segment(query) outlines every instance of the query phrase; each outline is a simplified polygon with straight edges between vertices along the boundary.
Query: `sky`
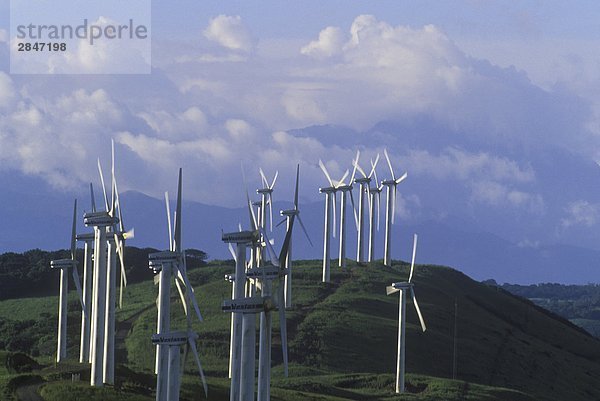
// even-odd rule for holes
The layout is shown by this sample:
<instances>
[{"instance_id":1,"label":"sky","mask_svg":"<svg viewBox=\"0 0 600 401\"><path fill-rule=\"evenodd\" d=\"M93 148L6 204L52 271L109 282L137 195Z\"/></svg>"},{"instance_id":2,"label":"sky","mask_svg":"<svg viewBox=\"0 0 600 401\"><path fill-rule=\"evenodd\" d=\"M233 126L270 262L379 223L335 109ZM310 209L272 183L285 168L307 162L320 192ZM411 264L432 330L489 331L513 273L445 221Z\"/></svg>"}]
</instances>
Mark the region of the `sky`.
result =
<instances>
[{"instance_id":1,"label":"sky","mask_svg":"<svg viewBox=\"0 0 600 401\"><path fill-rule=\"evenodd\" d=\"M321 200L317 187L327 184L316 163L322 158L333 177L341 177L360 149L360 164L368 171L369 161L387 147L397 173L409 171L409 179L399 198L399 214L405 219L463 214L490 225L500 220L521 221L523 216L533 216L532 228L546 230L542 236L521 228L512 240L526 244L565 239L575 227L585 227L579 239L600 228L600 199L597 193L576 190L557 193L544 161L556 159L556 148L568 155L568 171L577 171L574 159L588 167L599 159L600 119L600 9L594 1L563 2L553 1L260 1L152 1L152 74L132 75L21 75L8 72L9 0L0 1L0 172L14 171L44 179L58 191L77 192L97 177L96 158L100 158L106 170L110 162L110 138L115 140L120 191L135 190L157 197L174 188L177 167L183 167L188 181L187 199L215 205L238 206L242 204L240 163L249 171L250 185L260 185L259 166L271 177L278 169L281 197L290 196L296 162L302 165L301 201ZM92 52L82 51L52 67L70 66L82 72L99 62L130 64L129 55L98 47ZM376 170L381 178L387 178L389 170L383 161ZM508 237L513 230L509 224L501 230Z\"/></svg>"}]
</instances>

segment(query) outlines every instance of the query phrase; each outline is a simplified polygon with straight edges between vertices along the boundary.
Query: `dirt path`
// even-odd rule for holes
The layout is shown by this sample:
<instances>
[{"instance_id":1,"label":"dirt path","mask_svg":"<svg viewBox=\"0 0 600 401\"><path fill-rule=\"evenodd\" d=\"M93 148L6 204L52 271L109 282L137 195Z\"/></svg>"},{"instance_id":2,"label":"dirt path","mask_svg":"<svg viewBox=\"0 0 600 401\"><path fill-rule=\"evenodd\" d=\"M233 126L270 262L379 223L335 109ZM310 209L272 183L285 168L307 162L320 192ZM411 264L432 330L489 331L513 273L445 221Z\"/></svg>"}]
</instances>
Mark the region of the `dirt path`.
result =
<instances>
[{"instance_id":1,"label":"dirt path","mask_svg":"<svg viewBox=\"0 0 600 401\"><path fill-rule=\"evenodd\" d=\"M18 400L23 401L44 401L44 399L39 395L38 391L40 387L43 383L35 383L37 384L32 384L19 387L16 391L16 395Z\"/></svg>"}]
</instances>

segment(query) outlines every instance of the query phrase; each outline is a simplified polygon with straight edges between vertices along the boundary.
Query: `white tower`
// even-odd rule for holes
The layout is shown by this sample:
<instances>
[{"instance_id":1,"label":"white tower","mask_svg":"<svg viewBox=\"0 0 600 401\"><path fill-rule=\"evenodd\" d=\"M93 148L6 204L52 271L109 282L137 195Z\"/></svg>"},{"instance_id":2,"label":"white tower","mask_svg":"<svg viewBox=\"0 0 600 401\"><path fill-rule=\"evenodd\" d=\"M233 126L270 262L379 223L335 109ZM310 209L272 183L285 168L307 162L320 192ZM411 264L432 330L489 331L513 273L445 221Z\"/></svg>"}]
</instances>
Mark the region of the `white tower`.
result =
<instances>
[{"instance_id":1,"label":"white tower","mask_svg":"<svg viewBox=\"0 0 600 401\"><path fill-rule=\"evenodd\" d=\"M397 358L396 381L395 393L403 393L405 384L405 341L406 319L406 293L409 291L424 333L426 328L413 288L415 286L411 282L413 273L417 242L417 236L415 233L413 245L413 254L408 282L396 282L386 288L387 296L396 292L400 292L399 307L399 320L398 341Z\"/></svg>"}]
</instances>

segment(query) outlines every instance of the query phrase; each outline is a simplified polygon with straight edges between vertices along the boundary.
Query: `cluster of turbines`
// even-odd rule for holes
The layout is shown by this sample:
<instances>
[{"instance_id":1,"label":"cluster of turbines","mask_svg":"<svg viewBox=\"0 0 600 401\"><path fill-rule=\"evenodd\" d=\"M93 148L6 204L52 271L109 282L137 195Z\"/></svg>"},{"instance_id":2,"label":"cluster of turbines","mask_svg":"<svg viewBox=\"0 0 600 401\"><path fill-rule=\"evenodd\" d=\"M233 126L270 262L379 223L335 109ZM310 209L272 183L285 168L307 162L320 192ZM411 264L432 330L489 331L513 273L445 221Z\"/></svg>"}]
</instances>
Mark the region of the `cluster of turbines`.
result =
<instances>
[{"instance_id":1,"label":"cluster of turbines","mask_svg":"<svg viewBox=\"0 0 600 401\"><path fill-rule=\"evenodd\" d=\"M357 152L356 157L352 162L352 173L348 182L344 181L349 177L349 168L338 181L332 179L324 163L319 159L319 165L330 186L319 188L320 192L325 194L325 208L323 252L323 282L330 282L330 247L332 235L335 239L337 193L340 192L339 255L339 266L343 268L346 266L346 228L347 194L349 194L353 209L357 235L356 263L361 263L375 261L375 228L379 229L380 200L382 190L386 187L386 212L384 250L384 265L391 266L391 238L392 226L395 221L397 186L407 178L407 172L396 178L387 150L384 149L384 155L390 170L391 178L386 180L378 181L376 169L379 159L378 153L374 161L370 160L371 168L368 175L359 163L360 152ZM367 199L369 211L369 226L368 259L365 259L365 222ZM354 184L358 184L359 195L358 212L355 206L353 192ZM361 177L356 178L356 171L360 173ZM331 216L333 216L333 233ZM377 205L377 213L375 213L375 205Z\"/></svg>"},{"instance_id":2,"label":"cluster of turbines","mask_svg":"<svg viewBox=\"0 0 600 401\"><path fill-rule=\"evenodd\" d=\"M246 186L246 198L249 228L222 234L222 240L227 244L235 262L235 273L225 275L225 280L232 284L232 298L222 303L222 311L232 314L231 322L229 363L230 401L260 400L270 401L272 326L272 312L278 312L284 373L288 374L286 310L292 307L292 232L297 220L312 246L311 240L301 219L298 203L300 167L296 168L293 209L279 211L283 219L278 225L286 223L285 236L278 253L267 231L267 216L269 221L269 232L273 229L273 193L278 173L270 181L260 168L262 187L256 190L261 200L252 202ZM133 237L133 230L125 232L115 173L114 143L112 149L110 202L99 160L98 165L104 196L105 210L97 210L91 183L92 211L84 214L84 224L94 229L93 233L76 234L77 200L74 205L71 245L71 258L51 261L51 267L61 269L57 362L66 358L66 311L69 274L70 269L82 307L80 363L91 363L90 385L114 384L115 325L117 257L120 263L121 283L118 305L122 305L123 287L127 284L124 261L125 239ZM206 395L208 391L196 344L199 335L192 329L193 314L201 323L203 318L187 273L185 251L182 246L182 169L179 169L176 209L172 218L168 193L165 194L168 228L169 247L166 251L149 254L149 267L155 274L154 281L158 286L157 311L157 331L150 340L156 347L155 372L157 376L156 401L178 400L182 373L181 348L184 347L184 364L190 349L194 356ZM346 267L346 223L347 193L352 203L358 236L356 258L358 263L365 263L365 217L367 204L369 211L368 261L374 260L374 232L379 223L380 192L387 187L384 264L391 266L391 226L394 222L397 185L407 178L407 172L396 178L388 153L383 151L391 173L391 179L379 181L376 172L379 155L372 161L369 175L359 165L360 152L352 162L353 170L348 182L349 170L337 181L332 180L323 162L319 160L319 165L331 186L318 189L325 194L325 217L323 271L322 282L330 281L330 237L337 234L331 230L331 216L336 227L336 194L340 191L339 266ZM404 392L404 357L406 296L409 292L424 332L426 327L414 293L412 280L417 242L415 233L410 274L407 282L396 282L387 287L387 295L400 292L396 392ZM174 280L187 322L186 330L172 331L171 326L171 289ZM80 284L76 256L76 240L84 241L83 291ZM354 206L353 183L359 187L358 211ZM258 378L256 374L257 314L259 318L258 359ZM357 170L362 177L355 178ZM374 211L377 203L377 218Z\"/></svg>"}]
</instances>

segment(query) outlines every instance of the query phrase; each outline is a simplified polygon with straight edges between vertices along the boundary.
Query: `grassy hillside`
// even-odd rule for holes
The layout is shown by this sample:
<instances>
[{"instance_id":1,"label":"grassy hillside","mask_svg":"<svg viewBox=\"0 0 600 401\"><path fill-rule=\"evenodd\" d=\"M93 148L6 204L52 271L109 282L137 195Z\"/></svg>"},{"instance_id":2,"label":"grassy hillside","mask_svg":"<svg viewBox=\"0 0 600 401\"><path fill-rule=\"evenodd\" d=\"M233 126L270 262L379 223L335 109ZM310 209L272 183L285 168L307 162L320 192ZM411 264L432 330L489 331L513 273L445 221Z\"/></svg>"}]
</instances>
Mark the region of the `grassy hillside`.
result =
<instances>
[{"instance_id":1,"label":"grassy hillside","mask_svg":"<svg viewBox=\"0 0 600 401\"><path fill-rule=\"evenodd\" d=\"M408 265L398 262L390 269L376 262L367 266L357 266L350 262L347 270L332 269L332 283L320 283L321 271L318 261L296 262L294 273L294 309L287 314L290 352L290 378L284 378L282 374L278 322L274 319L273 359L275 364L272 383L274 400L546 400L587 400L600 398L600 392L595 379L600 376L600 341L524 299L518 298L499 288L481 284L454 270L438 266L417 266L414 279L416 294L429 330L422 334L412 303L407 304L407 350L408 394L400 396L393 394L397 333L398 295L385 296L385 286L407 278ZM85 382L70 383L70 372L79 371L83 381L89 377L89 371L75 362L56 367L51 362L55 324L49 332L30 334L39 354L38 360L47 364L39 373L49 381L40 388L45 400L95 399L150 400L156 382L152 370L155 355L149 341L156 328L156 288L149 277L147 281L128 286L125 296L125 306L117 314L119 322L118 381L114 389L91 389ZM223 274L234 271L231 263L213 262L189 272L205 321L193 323L200 336L199 349L209 383L209 400L226 400L228 392L227 368L230 316L221 312L220 304L231 295L231 284L223 281ZM0 320L12 324L56 320L56 297L0 301ZM191 358L187 363L182 392L182 400L198 399L202 389ZM458 305L458 336L457 379L452 381L454 310L455 300ZM70 314L70 357L78 356L78 313ZM184 328L185 321L179 300L173 297L173 326ZM73 297L71 310L76 311L77 306ZM16 308L21 311L17 317L12 311Z\"/></svg>"}]
</instances>

